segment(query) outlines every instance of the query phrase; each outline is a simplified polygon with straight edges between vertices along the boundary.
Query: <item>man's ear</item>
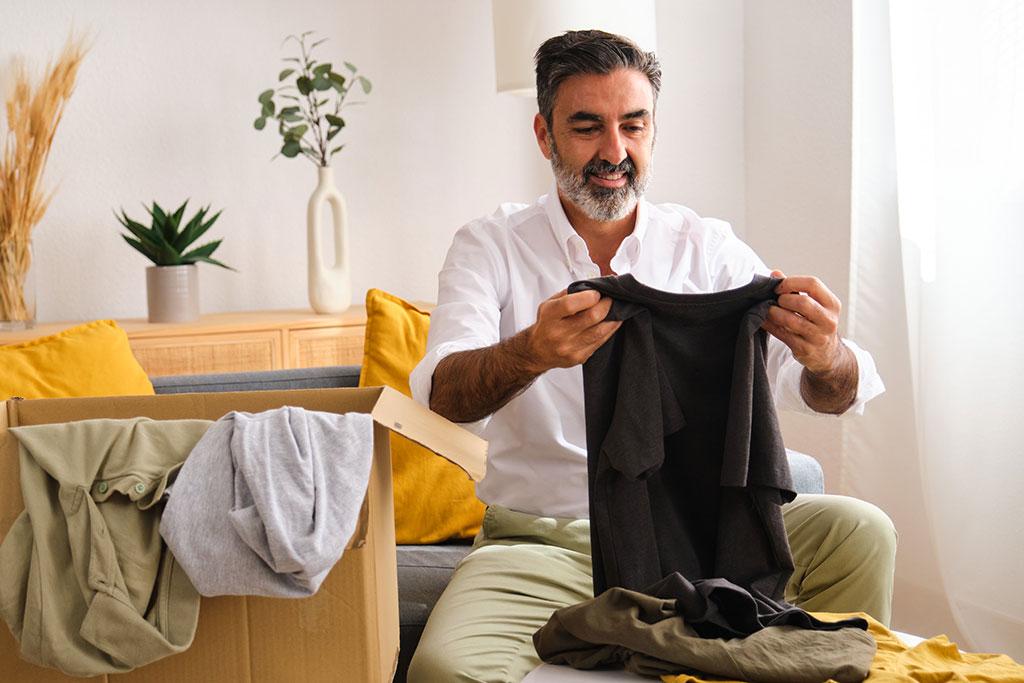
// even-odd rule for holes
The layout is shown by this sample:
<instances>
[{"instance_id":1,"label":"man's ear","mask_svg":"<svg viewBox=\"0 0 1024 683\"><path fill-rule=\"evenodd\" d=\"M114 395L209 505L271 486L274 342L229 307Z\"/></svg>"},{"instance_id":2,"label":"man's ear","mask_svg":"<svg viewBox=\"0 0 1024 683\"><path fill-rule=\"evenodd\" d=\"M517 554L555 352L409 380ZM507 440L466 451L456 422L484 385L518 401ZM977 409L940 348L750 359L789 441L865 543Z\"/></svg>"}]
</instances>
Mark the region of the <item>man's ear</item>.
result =
<instances>
[{"instance_id":1,"label":"man's ear","mask_svg":"<svg viewBox=\"0 0 1024 683\"><path fill-rule=\"evenodd\" d=\"M539 112L534 119L534 129L536 138L540 149L545 158L550 160L550 143L549 139L550 133L547 123L542 115Z\"/></svg>"}]
</instances>

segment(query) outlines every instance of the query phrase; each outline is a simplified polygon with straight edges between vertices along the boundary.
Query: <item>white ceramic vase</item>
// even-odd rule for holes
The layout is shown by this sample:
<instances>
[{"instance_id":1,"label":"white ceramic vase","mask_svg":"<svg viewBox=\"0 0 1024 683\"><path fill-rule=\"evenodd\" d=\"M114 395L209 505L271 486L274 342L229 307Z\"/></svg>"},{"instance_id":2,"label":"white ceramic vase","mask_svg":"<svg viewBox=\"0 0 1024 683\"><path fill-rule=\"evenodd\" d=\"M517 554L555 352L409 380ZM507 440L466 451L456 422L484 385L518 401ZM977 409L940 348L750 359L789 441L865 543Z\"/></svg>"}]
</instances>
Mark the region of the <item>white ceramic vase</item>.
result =
<instances>
[{"instance_id":1,"label":"white ceramic vase","mask_svg":"<svg viewBox=\"0 0 1024 683\"><path fill-rule=\"evenodd\" d=\"M148 314L148 322L193 322L199 320L199 301L198 268L195 264L171 266L151 266L146 269Z\"/></svg>"},{"instance_id":2,"label":"white ceramic vase","mask_svg":"<svg viewBox=\"0 0 1024 683\"><path fill-rule=\"evenodd\" d=\"M348 245L347 214L344 199L334 183L333 168L321 165L318 169L318 184L309 201L307 215L308 279L308 293L310 304L314 311L321 314L342 312L351 305L351 290ZM333 265L325 265L325 239L322 224L322 211L324 204L330 205L333 217Z\"/></svg>"}]
</instances>

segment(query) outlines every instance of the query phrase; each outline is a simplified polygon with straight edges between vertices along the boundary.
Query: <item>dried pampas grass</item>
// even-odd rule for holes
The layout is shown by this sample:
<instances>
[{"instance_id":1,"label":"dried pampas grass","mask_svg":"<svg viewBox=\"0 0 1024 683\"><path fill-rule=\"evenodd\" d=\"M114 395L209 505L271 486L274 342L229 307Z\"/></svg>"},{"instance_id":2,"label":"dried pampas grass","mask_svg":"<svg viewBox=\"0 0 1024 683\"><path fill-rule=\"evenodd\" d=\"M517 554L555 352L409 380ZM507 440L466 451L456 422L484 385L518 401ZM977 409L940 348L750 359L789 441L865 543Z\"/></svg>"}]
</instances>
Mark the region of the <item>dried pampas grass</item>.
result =
<instances>
[{"instance_id":1,"label":"dried pampas grass","mask_svg":"<svg viewBox=\"0 0 1024 683\"><path fill-rule=\"evenodd\" d=\"M85 39L71 34L68 38L59 59L48 67L45 76L34 90L25 64L19 61L13 64L13 85L6 101L7 132L0 161L0 322L34 319L34 303L25 303L24 286L31 261L30 244L31 230L41 219L52 197L42 186L42 178L55 133L75 84L78 69L88 49Z\"/></svg>"}]
</instances>

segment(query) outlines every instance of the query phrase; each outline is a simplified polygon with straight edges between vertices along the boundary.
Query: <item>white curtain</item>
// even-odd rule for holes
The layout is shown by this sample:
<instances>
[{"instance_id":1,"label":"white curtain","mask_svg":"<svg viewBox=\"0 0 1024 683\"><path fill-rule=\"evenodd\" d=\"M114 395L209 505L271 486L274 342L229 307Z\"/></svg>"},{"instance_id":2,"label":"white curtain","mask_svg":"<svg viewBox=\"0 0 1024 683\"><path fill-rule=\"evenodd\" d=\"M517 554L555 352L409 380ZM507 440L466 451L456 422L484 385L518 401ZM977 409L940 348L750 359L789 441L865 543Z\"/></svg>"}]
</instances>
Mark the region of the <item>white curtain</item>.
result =
<instances>
[{"instance_id":1,"label":"white curtain","mask_svg":"<svg viewBox=\"0 0 1024 683\"><path fill-rule=\"evenodd\" d=\"M889 391L860 423L844 428L844 472L844 492L879 503L893 518L901 535L893 627L927 636L948 632L965 650L1007 653L1024 662L1024 41L1024 4L1017 0L859 0L854 2L854 149L851 293L848 304L851 333L875 352Z\"/></svg>"}]
</instances>

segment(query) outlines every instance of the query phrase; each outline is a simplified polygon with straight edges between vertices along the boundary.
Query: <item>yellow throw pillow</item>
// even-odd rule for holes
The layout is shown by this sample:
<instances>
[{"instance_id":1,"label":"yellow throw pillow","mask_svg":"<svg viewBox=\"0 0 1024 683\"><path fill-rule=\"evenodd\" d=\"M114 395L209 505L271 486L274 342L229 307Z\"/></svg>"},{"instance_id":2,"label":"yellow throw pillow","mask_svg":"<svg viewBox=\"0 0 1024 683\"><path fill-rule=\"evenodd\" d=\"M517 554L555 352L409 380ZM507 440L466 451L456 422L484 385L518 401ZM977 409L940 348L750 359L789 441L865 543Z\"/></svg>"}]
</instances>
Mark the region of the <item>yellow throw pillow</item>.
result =
<instances>
[{"instance_id":1,"label":"yellow throw pillow","mask_svg":"<svg viewBox=\"0 0 1024 683\"><path fill-rule=\"evenodd\" d=\"M419 544L432 543L451 538L470 538L479 531L485 507L475 496L473 483L460 468L400 435L392 434L391 445L394 489L396 540L400 544ZM394 296L378 289L369 289L366 299L367 320L363 360L359 386L387 385L410 396L409 374L425 354L430 314Z\"/></svg>"},{"instance_id":2,"label":"yellow throw pillow","mask_svg":"<svg viewBox=\"0 0 1024 683\"><path fill-rule=\"evenodd\" d=\"M34 340L0 347L0 401L17 395L26 399L120 395L153 395L154 391L151 382L131 351L126 333L112 320L99 320Z\"/></svg>"}]
</instances>

